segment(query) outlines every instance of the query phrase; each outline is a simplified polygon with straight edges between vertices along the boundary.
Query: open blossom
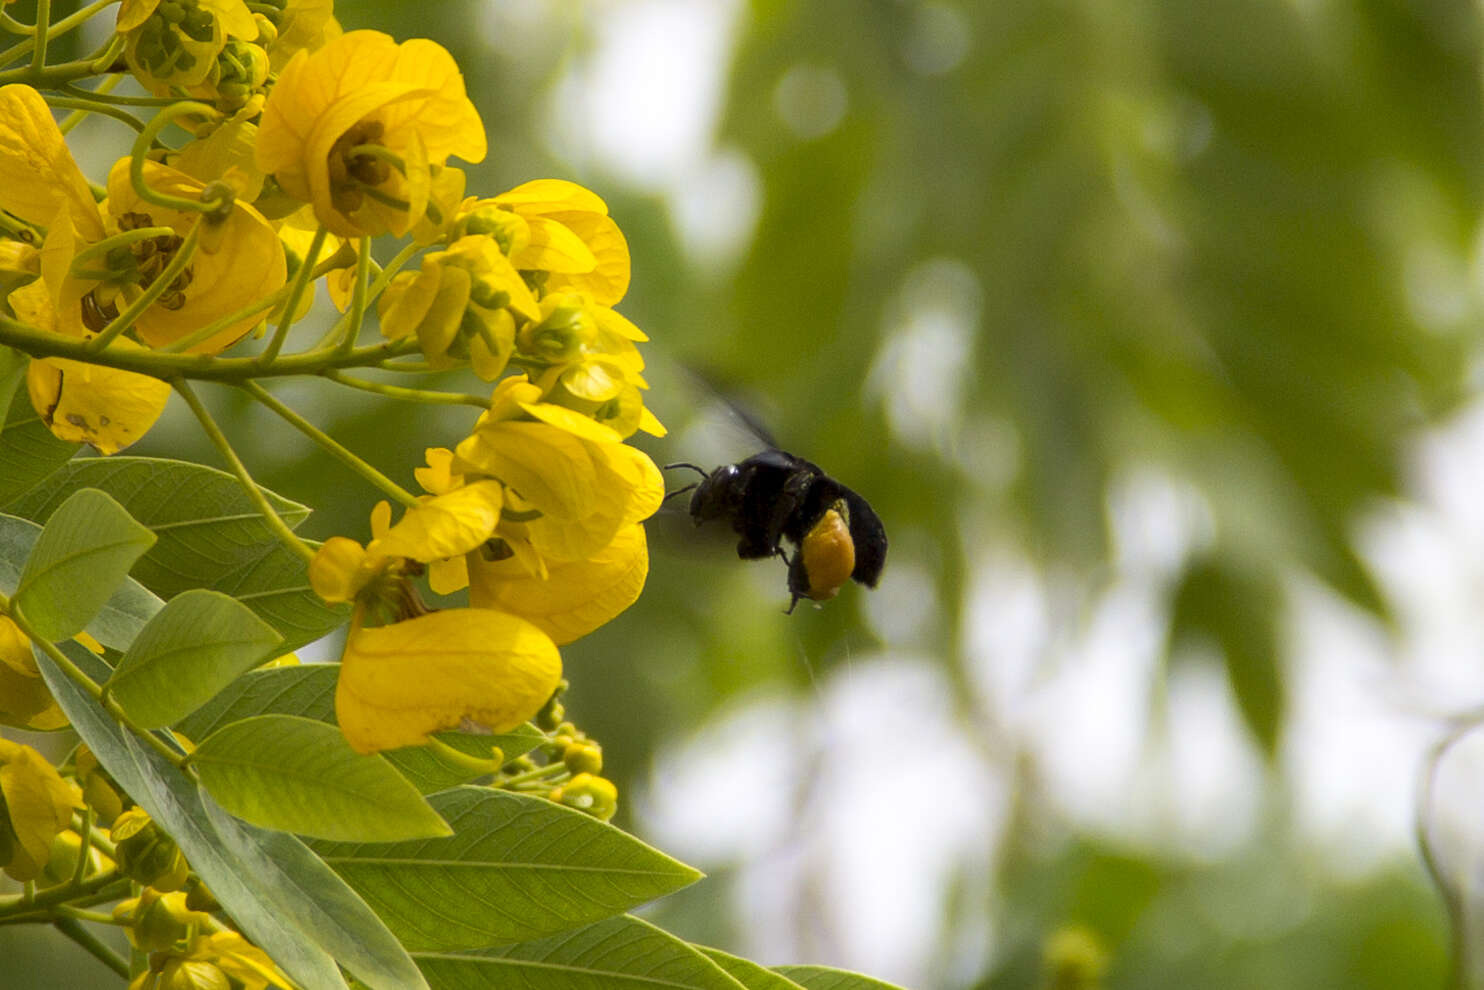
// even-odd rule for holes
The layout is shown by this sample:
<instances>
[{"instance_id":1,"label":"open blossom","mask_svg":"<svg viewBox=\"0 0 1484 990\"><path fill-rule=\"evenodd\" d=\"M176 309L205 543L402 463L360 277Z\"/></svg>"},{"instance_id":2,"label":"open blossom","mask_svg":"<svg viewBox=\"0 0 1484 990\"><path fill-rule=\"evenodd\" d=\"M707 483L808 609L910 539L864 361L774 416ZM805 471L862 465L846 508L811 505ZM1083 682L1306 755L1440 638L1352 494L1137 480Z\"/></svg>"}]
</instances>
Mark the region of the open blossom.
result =
<instances>
[{"instance_id":1,"label":"open blossom","mask_svg":"<svg viewBox=\"0 0 1484 990\"><path fill-rule=\"evenodd\" d=\"M449 557L460 558L491 537L498 522L503 499L501 485L487 481L455 488L412 507L396 525L388 526L389 508L382 502L372 516L374 538L365 548L343 536L326 541L310 566L310 580L318 594L330 601L357 601L357 610L342 658L336 697L337 720L350 746L363 753L424 743L431 733L472 723L494 732L509 730L531 718L557 690L562 664L554 642L539 626L506 611L476 607L390 616L391 621L372 626L366 619L383 620L387 611L407 611L404 574L410 562L425 563Z\"/></svg>"},{"instance_id":2,"label":"open blossom","mask_svg":"<svg viewBox=\"0 0 1484 990\"><path fill-rule=\"evenodd\" d=\"M238 199L222 219L207 218L202 212L173 210L142 200L129 179L129 159L120 159L109 172L107 200L97 205L41 95L27 85L0 87L0 207L48 231L41 258L41 271L57 315L56 332L81 338L96 332L162 275L196 224L208 224L194 254L155 301L137 319L133 330L148 346L165 346L283 286L286 271L282 247L270 224L252 207ZM207 184L159 162L143 162L143 180L158 193L199 200ZM262 319L259 313L242 317L191 351L214 354L238 340ZM169 228L169 233L141 239L127 237L129 231L149 227ZM118 236L117 247L102 243Z\"/></svg>"},{"instance_id":3,"label":"open blossom","mask_svg":"<svg viewBox=\"0 0 1484 990\"><path fill-rule=\"evenodd\" d=\"M284 67L265 106L257 146L257 164L290 195L313 204L317 219L338 236L353 237L382 233L405 234L424 216L431 192L433 166L442 166L451 154L476 163L486 155L486 139L482 123L465 91L463 78L449 52L431 41L416 39L400 44L385 33L356 30L328 42L319 51L300 51Z\"/></svg>"}]
</instances>

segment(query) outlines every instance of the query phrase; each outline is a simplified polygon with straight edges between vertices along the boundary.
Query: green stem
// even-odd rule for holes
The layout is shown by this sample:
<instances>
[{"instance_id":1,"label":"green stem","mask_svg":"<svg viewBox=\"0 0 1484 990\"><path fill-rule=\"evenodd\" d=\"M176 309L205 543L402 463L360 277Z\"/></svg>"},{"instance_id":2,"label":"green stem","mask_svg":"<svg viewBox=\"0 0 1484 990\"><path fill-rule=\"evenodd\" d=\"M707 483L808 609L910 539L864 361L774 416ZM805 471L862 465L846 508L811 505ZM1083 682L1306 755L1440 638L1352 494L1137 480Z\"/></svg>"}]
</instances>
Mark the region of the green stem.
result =
<instances>
[{"instance_id":1,"label":"green stem","mask_svg":"<svg viewBox=\"0 0 1484 990\"><path fill-rule=\"evenodd\" d=\"M285 524L254 481L228 440L185 379L176 378L171 384L187 403L209 439L226 461L248 497L285 547L300 556L308 564L316 553Z\"/></svg>"},{"instance_id":2,"label":"green stem","mask_svg":"<svg viewBox=\"0 0 1484 990\"><path fill-rule=\"evenodd\" d=\"M295 318L300 301L306 288L314 276L314 267L328 234L327 228L321 225L316 231L306 254L297 272L282 316L269 343L257 359L263 366L271 363L278 355Z\"/></svg>"},{"instance_id":3,"label":"green stem","mask_svg":"<svg viewBox=\"0 0 1484 990\"><path fill-rule=\"evenodd\" d=\"M346 329L336 349L341 353L352 349L359 338L363 325L366 308L369 268L371 261L370 238L362 237L357 247L357 266L355 271L351 306L346 315Z\"/></svg>"},{"instance_id":4,"label":"green stem","mask_svg":"<svg viewBox=\"0 0 1484 990\"><path fill-rule=\"evenodd\" d=\"M17 21L0 8L0 28L9 33L27 36L33 36L36 30L35 25L27 24Z\"/></svg>"},{"instance_id":5,"label":"green stem","mask_svg":"<svg viewBox=\"0 0 1484 990\"><path fill-rule=\"evenodd\" d=\"M94 0L96 1L53 25L44 34L48 40L53 39L85 22L99 12L115 4L119 0ZM32 51L36 45L37 33L34 27L22 25L30 36L0 54L0 64L6 64ZM2 79L5 82L25 80Z\"/></svg>"},{"instance_id":6,"label":"green stem","mask_svg":"<svg viewBox=\"0 0 1484 990\"><path fill-rule=\"evenodd\" d=\"M78 920L63 917L53 921L54 927L125 980L131 976L127 961L121 957L90 932Z\"/></svg>"},{"instance_id":7,"label":"green stem","mask_svg":"<svg viewBox=\"0 0 1484 990\"><path fill-rule=\"evenodd\" d=\"M209 221L202 217L192 227L180 244L170 262L160 274L156 276L149 286L94 338L88 342L89 350L96 353L107 347L112 341L131 328L138 318L166 292L194 257L200 231L203 225Z\"/></svg>"},{"instance_id":8,"label":"green stem","mask_svg":"<svg viewBox=\"0 0 1484 990\"><path fill-rule=\"evenodd\" d=\"M382 492L401 504L409 507L417 504L417 498L396 484L356 454L316 427L252 380L237 385L260 403L284 419L327 452Z\"/></svg>"},{"instance_id":9,"label":"green stem","mask_svg":"<svg viewBox=\"0 0 1484 990\"><path fill-rule=\"evenodd\" d=\"M497 782L493 786L507 789L515 786L556 777L568 772L566 766L560 762L555 762Z\"/></svg>"},{"instance_id":10,"label":"green stem","mask_svg":"<svg viewBox=\"0 0 1484 990\"><path fill-rule=\"evenodd\" d=\"M503 752L499 747L491 747L492 756L488 758L477 757L457 749L439 739L435 734L428 737L428 747L449 762L466 770L478 774L493 774L498 773L505 760Z\"/></svg>"},{"instance_id":11,"label":"green stem","mask_svg":"<svg viewBox=\"0 0 1484 990\"><path fill-rule=\"evenodd\" d=\"M96 101L97 97L108 95L124 78L122 74L117 73L104 77L95 90L89 91L68 85L63 87L63 94L69 98ZM93 110L78 109L74 111L58 125L64 136L81 123Z\"/></svg>"},{"instance_id":12,"label":"green stem","mask_svg":"<svg viewBox=\"0 0 1484 990\"><path fill-rule=\"evenodd\" d=\"M355 378L334 370L326 370L322 376L341 385L379 394L393 399L437 405L468 405L487 410L490 404L489 398L467 393L454 393L410 388Z\"/></svg>"},{"instance_id":13,"label":"green stem","mask_svg":"<svg viewBox=\"0 0 1484 990\"><path fill-rule=\"evenodd\" d=\"M258 357L224 358L193 354L178 354L159 351L110 348L96 354L88 352L82 339L39 330L0 314L0 341L36 357L59 357L127 370L161 379L182 379L231 383L251 378L315 375L329 369L377 366L382 361L416 352L416 340L396 340L357 348L343 354L320 350L292 354L264 365Z\"/></svg>"},{"instance_id":14,"label":"green stem","mask_svg":"<svg viewBox=\"0 0 1484 990\"><path fill-rule=\"evenodd\" d=\"M76 907L67 903L57 905L53 910L54 913L63 917L100 924L114 925L119 923L114 920L112 915L101 912L90 911Z\"/></svg>"},{"instance_id":15,"label":"green stem","mask_svg":"<svg viewBox=\"0 0 1484 990\"><path fill-rule=\"evenodd\" d=\"M18 895L0 897L0 919L9 924L24 913L30 921L32 912L50 911L53 906L66 902L81 904L101 903L115 897L115 885L126 889L129 882L114 869L96 874L79 885L60 885L37 892L32 900L27 902Z\"/></svg>"},{"instance_id":16,"label":"green stem","mask_svg":"<svg viewBox=\"0 0 1484 990\"><path fill-rule=\"evenodd\" d=\"M70 886L77 887L82 883L84 877L92 846L93 834L94 809L90 806L85 808L79 834L80 841L77 861L70 882Z\"/></svg>"},{"instance_id":17,"label":"green stem","mask_svg":"<svg viewBox=\"0 0 1484 990\"><path fill-rule=\"evenodd\" d=\"M85 277L83 265L96 257L105 256L114 249L162 236L174 236L175 229L168 226L152 226L136 228L116 234L99 241L88 244L74 255L69 265L70 273L78 277ZM96 273L99 278L117 274L111 271L101 271Z\"/></svg>"},{"instance_id":18,"label":"green stem","mask_svg":"<svg viewBox=\"0 0 1484 990\"><path fill-rule=\"evenodd\" d=\"M142 132L147 126L134 116L118 108L95 101L52 96L47 99L47 103L53 107L100 114L119 120L137 131ZM0 83L4 82L2 73L0 73Z\"/></svg>"},{"instance_id":19,"label":"green stem","mask_svg":"<svg viewBox=\"0 0 1484 990\"><path fill-rule=\"evenodd\" d=\"M178 117L188 114L220 119L221 114L208 104L191 101L181 101L161 109L136 138L131 152L130 171L131 183L137 195L146 202L165 208L185 212L193 211L223 216L230 208L232 198L229 186L213 184L208 190L214 187L227 190L225 197L207 200L186 198L158 192L148 185L143 174L146 158L160 132Z\"/></svg>"},{"instance_id":20,"label":"green stem","mask_svg":"<svg viewBox=\"0 0 1484 990\"><path fill-rule=\"evenodd\" d=\"M168 106L176 102L175 98L161 97L142 97L111 93L112 85L105 89L101 86L94 90L87 90L68 83L58 87L58 91L64 96L81 99L106 97L105 102L122 106L153 108ZM127 76L121 73L114 73L105 78L105 84L110 83L116 84Z\"/></svg>"},{"instance_id":21,"label":"green stem","mask_svg":"<svg viewBox=\"0 0 1484 990\"><path fill-rule=\"evenodd\" d=\"M366 298L368 304L379 297L391 280L410 259L423 248L415 243L410 243L402 247L383 270L379 272L368 288ZM335 346L334 342L341 340L341 335L345 322L348 318L348 313L329 330L316 345L316 349L322 346Z\"/></svg>"},{"instance_id":22,"label":"green stem","mask_svg":"<svg viewBox=\"0 0 1484 990\"><path fill-rule=\"evenodd\" d=\"M32 71L38 73L44 68L47 52L51 17L50 10L50 0L37 0L36 22L33 34L34 47L30 67Z\"/></svg>"}]
</instances>

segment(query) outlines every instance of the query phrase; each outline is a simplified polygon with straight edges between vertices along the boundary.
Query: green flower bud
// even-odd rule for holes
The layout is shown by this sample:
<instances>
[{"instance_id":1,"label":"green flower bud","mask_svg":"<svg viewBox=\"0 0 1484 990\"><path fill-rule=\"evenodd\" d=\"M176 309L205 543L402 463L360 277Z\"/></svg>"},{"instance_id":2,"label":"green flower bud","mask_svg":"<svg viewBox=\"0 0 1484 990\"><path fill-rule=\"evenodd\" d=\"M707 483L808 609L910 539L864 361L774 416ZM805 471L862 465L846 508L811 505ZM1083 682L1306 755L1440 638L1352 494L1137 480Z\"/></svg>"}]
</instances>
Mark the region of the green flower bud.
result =
<instances>
[{"instance_id":1,"label":"green flower bud","mask_svg":"<svg viewBox=\"0 0 1484 990\"><path fill-rule=\"evenodd\" d=\"M1044 943L1043 958L1046 975L1045 986L1050 990L1095 990L1102 985L1102 978L1108 963L1108 955L1096 933L1082 925L1070 925L1053 932Z\"/></svg>"},{"instance_id":2,"label":"green flower bud","mask_svg":"<svg viewBox=\"0 0 1484 990\"><path fill-rule=\"evenodd\" d=\"M601 773L603 763L601 749L595 744L588 742L582 742L569 745L565 750L562 757L564 765L576 775Z\"/></svg>"},{"instance_id":3,"label":"green flower bud","mask_svg":"<svg viewBox=\"0 0 1484 990\"><path fill-rule=\"evenodd\" d=\"M132 945L145 952L166 950L187 937L200 917L185 907L184 895L163 893L151 887L146 887L138 897L121 902L113 911L114 920L126 926L127 934Z\"/></svg>"},{"instance_id":4,"label":"green flower bud","mask_svg":"<svg viewBox=\"0 0 1484 990\"><path fill-rule=\"evenodd\" d=\"M617 790L614 784L606 779L589 773L580 773L565 784L553 790L550 794L551 800L584 812L603 821L609 820L617 810Z\"/></svg>"},{"instance_id":5,"label":"green flower bud","mask_svg":"<svg viewBox=\"0 0 1484 990\"><path fill-rule=\"evenodd\" d=\"M123 813L115 822L111 833L116 845L116 859L120 872L134 880L162 891L175 891L184 886L189 874L188 864L173 839L159 829L142 809L135 808Z\"/></svg>"}]
</instances>

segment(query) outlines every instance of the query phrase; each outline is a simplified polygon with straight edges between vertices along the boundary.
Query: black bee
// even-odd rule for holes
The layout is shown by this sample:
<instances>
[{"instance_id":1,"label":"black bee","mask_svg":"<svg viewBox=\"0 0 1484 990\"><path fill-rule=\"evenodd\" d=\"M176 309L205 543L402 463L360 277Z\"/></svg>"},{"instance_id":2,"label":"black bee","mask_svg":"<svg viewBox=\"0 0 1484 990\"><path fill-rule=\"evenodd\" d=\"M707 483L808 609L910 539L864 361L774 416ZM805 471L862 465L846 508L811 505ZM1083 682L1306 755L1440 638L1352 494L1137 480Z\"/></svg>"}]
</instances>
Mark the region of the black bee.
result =
<instances>
[{"instance_id":1,"label":"black bee","mask_svg":"<svg viewBox=\"0 0 1484 990\"><path fill-rule=\"evenodd\" d=\"M792 597L789 612L805 597L820 601L832 598L848 578L874 588L883 569L888 543L883 524L866 500L812 463L774 447L710 472L692 463L666 464L667 468L689 468L702 476L701 481L672 493L668 497L694 490L688 510L697 526L715 519L726 519L740 538L736 550L741 559L761 559L780 555L788 564L788 586ZM791 556L785 542L794 548Z\"/></svg>"}]
</instances>

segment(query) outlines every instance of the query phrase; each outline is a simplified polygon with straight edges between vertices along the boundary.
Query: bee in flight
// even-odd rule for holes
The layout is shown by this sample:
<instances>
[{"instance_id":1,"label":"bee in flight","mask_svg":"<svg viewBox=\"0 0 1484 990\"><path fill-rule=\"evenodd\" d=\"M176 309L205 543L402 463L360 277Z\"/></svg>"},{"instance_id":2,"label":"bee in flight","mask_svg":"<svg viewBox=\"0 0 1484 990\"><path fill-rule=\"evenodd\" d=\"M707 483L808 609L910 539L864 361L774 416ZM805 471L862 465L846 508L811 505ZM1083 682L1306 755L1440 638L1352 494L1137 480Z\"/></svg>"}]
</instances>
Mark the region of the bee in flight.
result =
<instances>
[{"instance_id":1,"label":"bee in flight","mask_svg":"<svg viewBox=\"0 0 1484 990\"><path fill-rule=\"evenodd\" d=\"M875 588L884 565L888 542L882 521L864 498L825 473L819 466L774 447L709 472L697 465L685 462L666 465L666 469L685 468L699 473L700 481L671 493L667 498L693 490L688 511L697 526L718 519L727 521L740 538L736 551L741 559L783 558L787 562L791 613L801 597L821 601L833 598L847 579Z\"/></svg>"}]
</instances>

